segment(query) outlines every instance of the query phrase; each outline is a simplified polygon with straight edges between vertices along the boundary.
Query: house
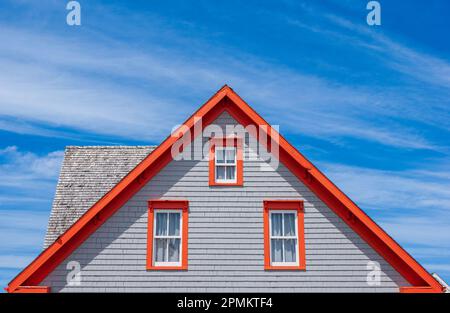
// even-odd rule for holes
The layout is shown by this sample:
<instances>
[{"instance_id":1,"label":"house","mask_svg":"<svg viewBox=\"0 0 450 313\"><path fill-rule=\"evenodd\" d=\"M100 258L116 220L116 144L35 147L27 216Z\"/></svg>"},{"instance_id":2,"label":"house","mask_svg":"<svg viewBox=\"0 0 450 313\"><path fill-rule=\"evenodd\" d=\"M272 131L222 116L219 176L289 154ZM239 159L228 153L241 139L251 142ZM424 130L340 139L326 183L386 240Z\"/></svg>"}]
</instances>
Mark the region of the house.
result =
<instances>
[{"instance_id":1,"label":"house","mask_svg":"<svg viewBox=\"0 0 450 313\"><path fill-rule=\"evenodd\" d=\"M224 86L157 147L67 147L42 253L9 283L7 292L332 292L444 292L444 287L368 216L229 87Z\"/></svg>"}]
</instances>

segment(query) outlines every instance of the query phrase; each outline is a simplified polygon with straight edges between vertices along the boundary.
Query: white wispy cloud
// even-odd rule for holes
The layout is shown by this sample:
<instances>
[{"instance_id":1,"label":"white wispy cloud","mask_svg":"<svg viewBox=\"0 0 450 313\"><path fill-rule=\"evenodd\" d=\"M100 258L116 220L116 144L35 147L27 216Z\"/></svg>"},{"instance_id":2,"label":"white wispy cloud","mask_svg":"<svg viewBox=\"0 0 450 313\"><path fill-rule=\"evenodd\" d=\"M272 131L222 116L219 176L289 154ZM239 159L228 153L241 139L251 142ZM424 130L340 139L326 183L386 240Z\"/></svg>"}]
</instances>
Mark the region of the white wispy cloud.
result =
<instances>
[{"instance_id":1,"label":"white wispy cloud","mask_svg":"<svg viewBox=\"0 0 450 313\"><path fill-rule=\"evenodd\" d=\"M51 201L54 194L57 179L63 155L62 151L56 151L41 155L26 151L22 151L15 146L0 147L0 239L0 269L2 274L5 270L9 273L9 269L20 269L27 265L40 251L43 244L46 227L50 211Z\"/></svg>"},{"instance_id":2,"label":"white wispy cloud","mask_svg":"<svg viewBox=\"0 0 450 313\"><path fill-rule=\"evenodd\" d=\"M0 149L0 215L3 215L4 210L16 209L25 206L30 209L38 207L42 209L48 209L51 203L51 199L53 195L63 155L63 151L56 151L43 155L39 155L26 151L21 151L15 146L9 146ZM9 219L5 216L3 216L4 221ZM19 215L23 218L27 218L27 216ZM0 225L6 226L7 224L0 223Z\"/></svg>"},{"instance_id":3,"label":"white wispy cloud","mask_svg":"<svg viewBox=\"0 0 450 313\"><path fill-rule=\"evenodd\" d=\"M26 256L16 255L0 255L0 268L21 269L28 265L33 260L35 256L31 256L27 255Z\"/></svg>"},{"instance_id":4,"label":"white wispy cloud","mask_svg":"<svg viewBox=\"0 0 450 313\"><path fill-rule=\"evenodd\" d=\"M441 214L428 213L421 216L402 216L401 218L391 219L386 219L381 221L381 225L387 230L389 234L404 244L411 245L421 245L427 247L439 247L440 253L434 256L448 257L448 253L444 251L450 249L450 231L448 228L449 220L449 216L448 212L443 218L443 220L439 220Z\"/></svg>"},{"instance_id":5,"label":"white wispy cloud","mask_svg":"<svg viewBox=\"0 0 450 313\"><path fill-rule=\"evenodd\" d=\"M42 231L42 225L45 225L48 219L49 211L34 211L30 212L30 210L1 210L0 213L1 214L0 227L2 229L20 229L30 231Z\"/></svg>"},{"instance_id":6,"label":"white wispy cloud","mask_svg":"<svg viewBox=\"0 0 450 313\"><path fill-rule=\"evenodd\" d=\"M397 209L402 208L406 210L414 210L413 214L417 214L417 210L426 210L426 214L442 210L448 214L446 216L450 218L450 190L448 187L450 184L450 178L444 174L448 171L448 167L445 167L433 170L384 170L360 167L329 163L322 163L321 168L352 198L364 207L375 210ZM440 176L440 180L435 178Z\"/></svg>"},{"instance_id":7,"label":"white wispy cloud","mask_svg":"<svg viewBox=\"0 0 450 313\"><path fill-rule=\"evenodd\" d=\"M426 51L417 44L413 45L404 38L394 39L395 34L388 34L383 27L374 28L366 25L364 19L356 22L314 6L302 4L302 10L314 18L307 22L293 17L286 17L286 22L291 25L321 36L324 40L334 42L336 46L347 46L349 50L357 50L361 59L371 60L382 68L386 68L398 74L397 80L402 83L391 86L379 86L375 83L370 86L373 95L365 101L365 105L373 106L377 108L376 114L393 117L397 117L429 124L450 131L450 115L448 110L450 94L450 59L434 55ZM357 5L353 2L345 6L364 10L364 6ZM384 97L378 96L384 93Z\"/></svg>"},{"instance_id":8,"label":"white wispy cloud","mask_svg":"<svg viewBox=\"0 0 450 313\"><path fill-rule=\"evenodd\" d=\"M450 265L446 264L441 264L429 263L424 265L426 266L426 267L431 269L434 271L442 274L443 273L447 274L450 273Z\"/></svg>"},{"instance_id":9,"label":"white wispy cloud","mask_svg":"<svg viewBox=\"0 0 450 313\"><path fill-rule=\"evenodd\" d=\"M364 46L379 52L383 52L385 56L389 56L385 60L387 64L391 66L395 69L413 77L418 80L444 87L450 90L450 64L448 60L433 56L424 52L413 49L404 44L395 41L379 32L376 31L369 27L365 27L338 16L327 13L326 17L335 24L347 29L363 37L353 37L352 43ZM332 33L337 36L345 36L336 32Z\"/></svg>"},{"instance_id":10,"label":"white wispy cloud","mask_svg":"<svg viewBox=\"0 0 450 313\"><path fill-rule=\"evenodd\" d=\"M323 163L319 165L324 171L344 192L373 217L375 221L414 256L424 263L427 269L433 272L444 272L447 268L440 263L447 264L450 256L450 191L448 187L450 183L450 178L447 174L448 166L429 168L425 166L423 170L414 170L390 171L329 163Z\"/></svg>"},{"instance_id":11,"label":"white wispy cloud","mask_svg":"<svg viewBox=\"0 0 450 313\"><path fill-rule=\"evenodd\" d=\"M228 48L210 46L199 40L193 40L194 52L175 45L163 47L152 41L137 49L124 42L105 37L85 39L66 37L4 26L0 31L0 37L5 47L0 54L0 83L5 87L0 90L0 115L19 118L24 121L46 123L52 126L62 126L94 133L157 141L165 136L172 126L180 122L215 90L225 83L231 84L246 99L273 123L282 124L287 131L333 141L341 136L374 141L380 144L417 149L441 149L418 132L386 119L401 116L406 110L397 109L411 104L399 95L378 91L371 86L366 88L337 84L324 78L304 73ZM40 128L26 123L13 127L10 123L2 122L0 126L11 131L34 132ZM367 116L377 117L390 125L372 122ZM176 33L172 33L173 41L179 40Z\"/></svg>"},{"instance_id":12,"label":"white wispy cloud","mask_svg":"<svg viewBox=\"0 0 450 313\"><path fill-rule=\"evenodd\" d=\"M31 258L36 256L42 249L46 227L49 215L49 210L35 211L37 210L16 210L0 209L0 235L2 239L0 242L0 268L20 268L28 262Z\"/></svg>"},{"instance_id":13,"label":"white wispy cloud","mask_svg":"<svg viewBox=\"0 0 450 313\"><path fill-rule=\"evenodd\" d=\"M0 166L0 186L10 186L15 185L17 181L23 182L28 179L32 180L35 179L49 179L54 180L59 170L63 156L63 151L54 151L42 156L27 151L25 152L20 151L16 146L10 146L0 149L0 155L4 160Z\"/></svg>"}]
</instances>

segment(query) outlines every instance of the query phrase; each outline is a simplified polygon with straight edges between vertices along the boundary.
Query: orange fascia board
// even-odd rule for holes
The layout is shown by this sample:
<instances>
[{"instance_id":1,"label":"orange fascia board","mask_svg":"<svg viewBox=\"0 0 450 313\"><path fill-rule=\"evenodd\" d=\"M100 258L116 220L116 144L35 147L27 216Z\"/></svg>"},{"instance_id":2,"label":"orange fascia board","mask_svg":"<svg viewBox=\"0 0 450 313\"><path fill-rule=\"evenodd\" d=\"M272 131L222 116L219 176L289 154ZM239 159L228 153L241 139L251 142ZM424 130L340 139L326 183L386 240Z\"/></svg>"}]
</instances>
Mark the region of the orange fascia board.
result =
<instances>
[{"instance_id":1,"label":"orange fascia board","mask_svg":"<svg viewBox=\"0 0 450 313\"><path fill-rule=\"evenodd\" d=\"M435 291L432 287L425 287L415 286L413 287L401 287L400 289L400 293L436 293L436 289Z\"/></svg>"},{"instance_id":2,"label":"orange fascia board","mask_svg":"<svg viewBox=\"0 0 450 313\"><path fill-rule=\"evenodd\" d=\"M171 135L164 141L115 186L96 203L50 246L46 249L28 266L9 283L9 290L12 292L22 285L32 286L37 285L78 246L147 182L172 160L171 147L176 141L184 135L186 128L190 130L194 129L194 124L201 119L203 127L209 124L225 110L244 126L251 125L268 127L266 131L258 129L256 135L261 143L261 135L266 135L270 138L279 137L280 161L369 244L399 272L412 286L423 286L430 287L435 292L443 292L443 287L413 258L322 173L296 149L291 145L229 87L225 85L202 106L175 132L178 136ZM271 151L270 141L265 144ZM194 131L191 140L198 135Z\"/></svg>"},{"instance_id":3,"label":"orange fascia board","mask_svg":"<svg viewBox=\"0 0 450 313\"><path fill-rule=\"evenodd\" d=\"M50 293L51 289L50 287L46 286L19 286L13 291L11 292L15 293ZM6 291L10 292L8 289L9 288L5 288L7 289Z\"/></svg>"}]
</instances>

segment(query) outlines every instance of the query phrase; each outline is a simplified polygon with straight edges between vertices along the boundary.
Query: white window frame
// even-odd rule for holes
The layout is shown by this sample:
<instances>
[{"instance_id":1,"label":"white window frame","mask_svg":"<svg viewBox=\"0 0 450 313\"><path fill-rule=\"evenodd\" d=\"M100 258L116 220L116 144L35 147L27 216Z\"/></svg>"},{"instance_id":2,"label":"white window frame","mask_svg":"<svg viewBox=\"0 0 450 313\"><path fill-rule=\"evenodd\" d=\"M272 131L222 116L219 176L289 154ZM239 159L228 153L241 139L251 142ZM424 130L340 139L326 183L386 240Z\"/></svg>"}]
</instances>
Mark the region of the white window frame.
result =
<instances>
[{"instance_id":1,"label":"white window frame","mask_svg":"<svg viewBox=\"0 0 450 313\"><path fill-rule=\"evenodd\" d=\"M298 214L297 210L291 210L269 209L269 252L270 262L271 266L299 266L299 243L298 222ZM292 239L296 240L296 262L272 262L272 239ZM295 218L294 222L295 224L295 236L284 236L284 214L293 214ZM272 214L277 214L275 213L282 214L282 227L281 232L282 230L281 236L272 236ZM284 240L282 240L283 245L282 243L283 258L285 257Z\"/></svg>"},{"instance_id":2,"label":"white window frame","mask_svg":"<svg viewBox=\"0 0 450 313\"><path fill-rule=\"evenodd\" d=\"M214 178L216 183L237 183L237 151L238 151L237 147L215 146L215 150L214 157L215 158L214 163L215 176ZM218 167L225 167L225 176L227 175L226 172L227 173L226 169L227 167L231 167L233 166L234 168L234 179L219 179L217 178L218 172ZM234 161L234 163L227 163L226 152L228 150L234 150L235 154ZM225 151L224 158L224 163L217 163L217 157L219 149L220 151L224 150Z\"/></svg>"},{"instance_id":3,"label":"white window frame","mask_svg":"<svg viewBox=\"0 0 450 313\"><path fill-rule=\"evenodd\" d=\"M172 267L177 267L182 265L182 260L183 242L182 238L183 234L183 211L180 209L154 209L153 220L154 218L153 225L154 225L153 230L153 244L152 261L154 266L159 266L163 267L165 266ZM156 261L156 239L180 239L179 258L178 262L160 261ZM168 235L169 227L169 218L167 218L167 235L156 235L157 225L157 213L178 213L180 219L179 236L172 235ZM167 244L167 261L168 259L168 242Z\"/></svg>"}]
</instances>

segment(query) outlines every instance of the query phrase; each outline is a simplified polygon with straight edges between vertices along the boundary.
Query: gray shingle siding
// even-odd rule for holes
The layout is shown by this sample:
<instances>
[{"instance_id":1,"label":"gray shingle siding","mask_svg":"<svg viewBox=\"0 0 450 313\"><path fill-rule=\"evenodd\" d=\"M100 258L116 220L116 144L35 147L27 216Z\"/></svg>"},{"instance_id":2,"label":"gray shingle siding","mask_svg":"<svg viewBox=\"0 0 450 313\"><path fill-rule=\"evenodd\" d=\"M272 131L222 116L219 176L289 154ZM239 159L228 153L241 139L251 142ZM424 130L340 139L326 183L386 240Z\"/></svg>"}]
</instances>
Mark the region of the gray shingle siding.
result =
<instances>
[{"instance_id":1,"label":"gray shingle siding","mask_svg":"<svg viewBox=\"0 0 450 313\"><path fill-rule=\"evenodd\" d=\"M283 165L272 171L261 171L260 166L264 163L255 152L250 150L246 140L244 170L244 187L211 187L208 183L208 161L172 161L108 220L43 281L42 285L51 286L54 292L62 291L81 292L100 291L121 292L125 291L172 292L372 292L398 292L398 287L410 285L392 267L342 221ZM147 215L147 200L156 198L179 199L189 199L189 222L188 271L146 271ZM305 206L306 271L264 271L263 226L263 199L303 199ZM69 271L66 267L69 261L78 261L81 265L81 284L77 286L68 286L65 280ZM380 286L369 286L366 281L368 272L367 261L379 262L382 270ZM223 126L236 122L224 112L215 123Z\"/></svg>"}]
</instances>

